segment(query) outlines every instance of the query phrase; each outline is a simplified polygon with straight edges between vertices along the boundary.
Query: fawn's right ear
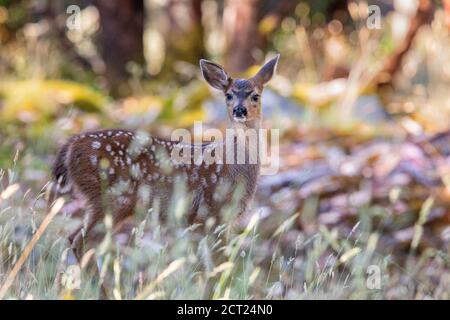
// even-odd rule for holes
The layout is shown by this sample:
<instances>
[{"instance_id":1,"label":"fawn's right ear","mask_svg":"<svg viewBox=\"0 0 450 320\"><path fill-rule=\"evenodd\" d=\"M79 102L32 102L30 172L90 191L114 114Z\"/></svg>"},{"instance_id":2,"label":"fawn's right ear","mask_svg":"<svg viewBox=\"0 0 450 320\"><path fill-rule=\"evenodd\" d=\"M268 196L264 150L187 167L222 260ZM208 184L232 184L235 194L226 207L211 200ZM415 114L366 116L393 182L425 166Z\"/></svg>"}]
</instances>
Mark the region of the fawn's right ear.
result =
<instances>
[{"instance_id":1,"label":"fawn's right ear","mask_svg":"<svg viewBox=\"0 0 450 320\"><path fill-rule=\"evenodd\" d=\"M223 68L219 65L213 62L201 58L200 62L200 66L204 79L213 87L220 90L225 91L231 82L231 78L227 74Z\"/></svg>"}]
</instances>

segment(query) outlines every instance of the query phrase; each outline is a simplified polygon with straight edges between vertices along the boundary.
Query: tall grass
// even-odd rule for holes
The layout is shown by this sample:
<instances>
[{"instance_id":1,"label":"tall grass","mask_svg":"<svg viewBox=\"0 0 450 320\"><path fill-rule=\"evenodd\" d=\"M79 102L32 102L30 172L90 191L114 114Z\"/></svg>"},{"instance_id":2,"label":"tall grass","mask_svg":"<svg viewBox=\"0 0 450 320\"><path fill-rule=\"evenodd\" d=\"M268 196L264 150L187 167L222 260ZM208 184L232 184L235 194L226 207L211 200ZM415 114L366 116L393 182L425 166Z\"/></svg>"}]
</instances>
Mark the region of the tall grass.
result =
<instances>
[{"instance_id":1,"label":"tall grass","mask_svg":"<svg viewBox=\"0 0 450 320\"><path fill-rule=\"evenodd\" d=\"M364 299L397 298L405 299L418 298L449 299L449 257L445 252L429 249L420 254L411 251L404 256L408 260L405 268L399 258L386 252L380 244L381 234L372 228L374 209L361 207L358 222L346 234L322 226L311 236L293 227L299 213L289 216L279 211L277 219L263 217L257 204L240 226L231 228L230 220L207 233L200 232L198 225L188 226L175 219L168 219L166 223L160 223L152 208L138 207L137 220L127 237L124 232L118 235L112 234L111 217L105 217L105 236L92 250L88 251L82 264L79 284L75 278L78 274L70 267L74 262L66 237L70 229L78 223L75 219L53 210L49 220L44 191L25 189L22 183L14 179L17 168L2 172L3 179L10 177L8 185L0 191L0 283L3 299L96 299L100 296L100 278L104 282L111 299L200 299L204 298L225 299L319 299L339 298ZM99 279L96 268L88 268L88 260L96 262L101 269ZM379 279L373 279L371 271L374 267L379 274Z\"/></svg>"}]
</instances>

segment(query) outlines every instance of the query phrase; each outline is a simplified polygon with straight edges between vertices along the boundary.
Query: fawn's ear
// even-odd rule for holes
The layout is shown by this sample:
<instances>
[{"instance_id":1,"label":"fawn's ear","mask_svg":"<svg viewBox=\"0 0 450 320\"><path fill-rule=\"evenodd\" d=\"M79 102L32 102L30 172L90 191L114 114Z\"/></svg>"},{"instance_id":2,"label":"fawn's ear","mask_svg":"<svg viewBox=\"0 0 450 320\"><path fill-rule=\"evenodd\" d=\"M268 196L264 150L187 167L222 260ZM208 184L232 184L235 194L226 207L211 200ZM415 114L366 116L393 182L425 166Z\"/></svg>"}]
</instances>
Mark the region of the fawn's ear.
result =
<instances>
[{"instance_id":1,"label":"fawn's ear","mask_svg":"<svg viewBox=\"0 0 450 320\"><path fill-rule=\"evenodd\" d=\"M231 79L225 71L221 66L213 62L207 60L201 59L200 62L200 66L204 79L213 87L220 90L224 91L230 85Z\"/></svg>"},{"instance_id":2,"label":"fawn's ear","mask_svg":"<svg viewBox=\"0 0 450 320\"><path fill-rule=\"evenodd\" d=\"M277 55L266 63L264 65L252 79L255 83L257 85L261 87L262 87L268 82L269 82L275 73L278 62L280 55L281 54L277 54Z\"/></svg>"}]
</instances>

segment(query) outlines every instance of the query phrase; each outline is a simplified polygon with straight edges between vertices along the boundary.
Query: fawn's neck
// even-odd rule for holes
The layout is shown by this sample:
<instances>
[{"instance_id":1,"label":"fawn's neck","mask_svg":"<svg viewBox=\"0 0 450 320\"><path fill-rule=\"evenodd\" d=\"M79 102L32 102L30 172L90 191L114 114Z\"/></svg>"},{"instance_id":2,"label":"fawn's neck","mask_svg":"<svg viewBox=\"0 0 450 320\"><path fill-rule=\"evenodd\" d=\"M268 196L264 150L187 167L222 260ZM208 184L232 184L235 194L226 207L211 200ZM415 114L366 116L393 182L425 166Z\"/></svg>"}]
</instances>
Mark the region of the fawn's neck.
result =
<instances>
[{"instance_id":1,"label":"fawn's neck","mask_svg":"<svg viewBox=\"0 0 450 320\"><path fill-rule=\"evenodd\" d=\"M238 154L239 146L236 145L240 142L244 141L245 150L244 148L246 162L242 165L246 165L250 168L251 167L259 173L260 162L259 155L260 142L259 141L259 130L261 127L261 120L254 120L243 123L232 121L231 122L228 127L233 133L234 137L232 144L235 151L234 154L234 164L242 164L238 162ZM247 162L251 157L251 155L256 156L256 163L251 161ZM256 138L256 141L250 141L250 137ZM229 144L226 148L230 148Z\"/></svg>"},{"instance_id":2,"label":"fawn's neck","mask_svg":"<svg viewBox=\"0 0 450 320\"><path fill-rule=\"evenodd\" d=\"M234 165L229 166L229 176L237 181L243 181L245 189L244 193L245 195L240 204L243 211L245 211L247 207L254 195L256 188L257 182L260 172L260 167L261 163L258 151L261 146L259 140L255 142L249 143L249 141L245 141L245 147L244 152L246 161L250 159L250 155L252 154L257 156L256 163L249 162L245 162L245 164L239 164L236 153L234 155ZM257 137L259 137L259 130L261 127L261 121L255 121L251 122L241 123L232 122L228 129L236 130L234 133L235 137L233 140L233 148L236 152L239 149L236 145L240 135L247 135L249 129L250 130L255 131ZM228 144L226 150L230 147Z\"/></svg>"},{"instance_id":3,"label":"fawn's neck","mask_svg":"<svg viewBox=\"0 0 450 320\"><path fill-rule=\"evenodd\" d=\"M260 119L256 120L254 120L246 121L245 123L233 121L229 121L228 128L235 129L241 129L245 131L246 130L251 129L258 130L261 128L262 124L262 120Z\"/></svg>"}]
</instances>

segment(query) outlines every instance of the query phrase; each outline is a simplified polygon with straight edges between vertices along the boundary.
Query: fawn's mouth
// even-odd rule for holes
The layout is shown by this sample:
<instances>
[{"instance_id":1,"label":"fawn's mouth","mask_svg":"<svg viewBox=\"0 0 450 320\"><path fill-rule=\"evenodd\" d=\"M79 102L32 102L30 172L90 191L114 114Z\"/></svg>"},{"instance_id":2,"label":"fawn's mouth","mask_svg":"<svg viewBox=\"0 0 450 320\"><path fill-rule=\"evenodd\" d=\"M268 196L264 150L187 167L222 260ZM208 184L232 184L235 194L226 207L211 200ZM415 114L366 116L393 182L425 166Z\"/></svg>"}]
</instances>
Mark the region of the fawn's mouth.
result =
<instances>
[{"instance_id":1,"label":"fawn's mouth","mask_svg":"<svg viewBox=\"0 0 450 320\"><path fill-rule=\"evenodd\" d=\"M234 116L233 119L236 122L242 123L247 121L247 117L245 116L239 116L241 117Z\"/></svg>"}]
</instances>

